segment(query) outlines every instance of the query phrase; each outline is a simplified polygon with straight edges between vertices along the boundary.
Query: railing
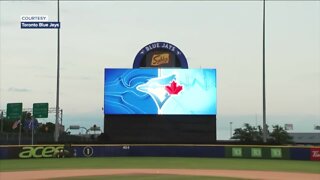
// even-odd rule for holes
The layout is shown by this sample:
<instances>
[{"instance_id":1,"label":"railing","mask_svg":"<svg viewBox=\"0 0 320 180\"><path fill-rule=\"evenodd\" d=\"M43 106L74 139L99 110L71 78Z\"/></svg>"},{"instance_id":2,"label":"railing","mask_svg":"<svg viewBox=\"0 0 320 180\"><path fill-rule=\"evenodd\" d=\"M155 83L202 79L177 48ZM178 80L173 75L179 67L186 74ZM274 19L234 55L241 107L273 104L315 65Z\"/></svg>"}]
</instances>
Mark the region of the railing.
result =
<instances>
[{"instance_id":1,"label":"railing","mask_svg":"<svg viewBox=\"0 0 320 180\"><path fill-rule=\"evenodd\" d=\"M35 134L34 135L33 145L42 144L51 144L62 143L60 144L69 143L97 143L98 141L98 136L101 134L91 135L90 134L84 135L77 135L61 134L58 142L54 142L54 140L53 133L39 133L39 132ZM19 133L11 133L4 132L0 133L0 145L19 145ZM31 133L21 133L20 145L32 145L32 138Z\"/></svg>"}]
</instances>

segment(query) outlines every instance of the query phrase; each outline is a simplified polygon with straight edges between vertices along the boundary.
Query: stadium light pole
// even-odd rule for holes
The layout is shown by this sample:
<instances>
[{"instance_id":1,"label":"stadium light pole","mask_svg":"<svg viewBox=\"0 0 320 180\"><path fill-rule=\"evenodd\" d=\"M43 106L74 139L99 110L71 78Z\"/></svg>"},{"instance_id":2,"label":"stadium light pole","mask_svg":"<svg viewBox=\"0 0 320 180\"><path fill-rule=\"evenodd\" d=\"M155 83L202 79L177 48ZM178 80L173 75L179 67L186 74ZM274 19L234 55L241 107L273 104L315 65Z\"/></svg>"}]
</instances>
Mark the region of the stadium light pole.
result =
<instances>
[{"instance_id":1,"label":"stadium light pole","mask_svg":"<svg viewBox=\"0 0 320 180\"><path fill-rule=\"evenodd\" d=\"M266 96L265 79L265 0L263 0L263 142L266 143L267 139L267 133L266 116Z\"/></svg>"},{"instance_id":2,"label":"stadium light pole","mask_svg":"<svg viewBox=\"0 0 320 180\"><path fill-rule=\"evenodd\" d=\"M57 31L57 79L56 102L56 117L55 126L54 141L57 142L58 142L59 136L59 111L59 97L60 79L60 28L58 28ZM57 0L57 21L60 22L60 4L59 0Z\"/></svg>"},{"instance_id":3,"label":"stadium light pole","mask_svg":"<svg viewBox=\"0 0 320 180\"><path fill-rule=\"evenodd\" d=\"M229 122L230 124L230 140L232 137L232 123L234 122Z\"/></svg>"}]
</instances>

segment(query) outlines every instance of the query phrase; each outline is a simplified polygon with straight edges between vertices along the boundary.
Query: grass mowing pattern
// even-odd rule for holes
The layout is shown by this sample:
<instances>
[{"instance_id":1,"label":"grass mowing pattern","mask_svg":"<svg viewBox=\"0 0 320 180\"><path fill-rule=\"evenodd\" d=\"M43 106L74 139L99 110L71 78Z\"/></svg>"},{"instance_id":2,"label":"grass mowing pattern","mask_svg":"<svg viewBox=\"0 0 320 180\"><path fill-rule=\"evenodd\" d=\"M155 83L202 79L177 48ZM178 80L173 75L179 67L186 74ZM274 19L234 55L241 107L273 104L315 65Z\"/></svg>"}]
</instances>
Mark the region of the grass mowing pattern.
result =
<instances>
[{"instance_id":1,"label":"grass mowing pattern","mask_svg":"<svg viewBox=\"0 0 320 180\"><path fill-rule=\"evenodd\" d=\"M30 170L53 169L62 169L101 168L143 168L182 169L219 169L242 170L261 170L276 171L299 172L320 173L320 162L312 161L277 160L245 159L217 158L190 158L168 157L106 157L102 158L64 158L58 159L54 158L48 159L30 159L8 160L0 160L0 171L13 171Z\"/></svg>"},{"instance_id":2,"label":"grass mowing pattern","mask_svg":"<svg viewBox=\"0 0 320 180\"><path fill-rule=\"evenodd\" d=\"M134 180L244 180L242 179L236 178L232 178L207 176L191 176L173 175L115 175L111 176L97 176L81 177L61 178L54 178L54 180L100 180L106 180L104 179L113 180L129 180L127 179Z\"/></svg>"}]
</instances>

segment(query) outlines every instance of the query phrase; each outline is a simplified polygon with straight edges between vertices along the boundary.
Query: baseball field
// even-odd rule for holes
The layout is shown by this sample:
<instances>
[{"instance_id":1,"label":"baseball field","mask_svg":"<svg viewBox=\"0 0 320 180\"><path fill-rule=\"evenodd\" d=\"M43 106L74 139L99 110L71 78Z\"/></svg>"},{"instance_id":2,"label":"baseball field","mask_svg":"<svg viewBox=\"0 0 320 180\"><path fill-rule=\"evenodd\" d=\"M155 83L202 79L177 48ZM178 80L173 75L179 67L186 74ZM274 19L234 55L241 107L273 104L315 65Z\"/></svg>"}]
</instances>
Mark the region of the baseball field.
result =
<instances>
[{"instance_id":1,"label":"baseball field","mask_svg":"<svg viewBox=\"0 0 320 180\"><path fill-rule=\"evenodd\" d=\"M62 179L137 179L291 179L301 179L305 180L310 179L320 179L320 162L312 161L276 160L246 159L218 158L189 158L167 157L107 157L103 158L62 158L38 159L0 160L0 175L1 179L51 179L55 178Z\"/></svg>"}]
</instances>

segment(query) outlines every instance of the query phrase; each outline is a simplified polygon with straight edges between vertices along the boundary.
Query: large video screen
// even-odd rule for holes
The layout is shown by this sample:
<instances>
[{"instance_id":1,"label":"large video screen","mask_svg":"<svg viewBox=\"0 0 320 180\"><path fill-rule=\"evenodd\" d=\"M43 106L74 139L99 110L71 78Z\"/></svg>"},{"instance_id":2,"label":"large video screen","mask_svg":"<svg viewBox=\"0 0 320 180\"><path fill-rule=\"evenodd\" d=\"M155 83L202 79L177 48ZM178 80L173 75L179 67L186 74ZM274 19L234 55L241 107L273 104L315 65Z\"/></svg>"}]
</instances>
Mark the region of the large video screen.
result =
<instances>
[{"instance_id":1,"label":"large video screen","mask_svg":"<svg viewBox=\"0 0 320 180\"><path fill-rule=\"evenodd\" d=\"M150 114L155 115L159 114L168 115L216 115L216 69L175 69L171 68L163 69L154 68L130 69L116 69L106 68L105 73L104 104L104 112L106 115L123 114Z\"/></svg>"}]
</instances>

